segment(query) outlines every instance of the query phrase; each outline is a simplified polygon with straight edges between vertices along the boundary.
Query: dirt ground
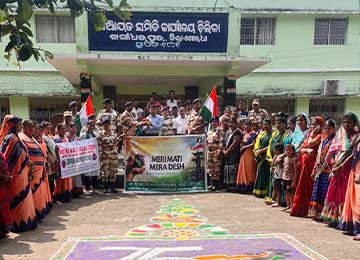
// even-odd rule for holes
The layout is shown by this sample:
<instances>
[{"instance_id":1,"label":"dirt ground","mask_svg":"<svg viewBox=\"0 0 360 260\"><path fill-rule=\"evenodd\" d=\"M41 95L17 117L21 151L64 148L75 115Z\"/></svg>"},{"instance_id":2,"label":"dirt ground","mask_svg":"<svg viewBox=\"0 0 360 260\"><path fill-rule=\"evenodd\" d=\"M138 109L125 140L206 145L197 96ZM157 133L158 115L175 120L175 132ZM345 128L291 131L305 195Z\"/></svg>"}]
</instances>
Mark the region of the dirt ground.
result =
<instances>
[{"instance_id":1,"label":"dirt ground","mask_svg":"<svg viewBox=\"0 0 360 260\"><path fill-rule=\"evenodd\" d=\"M120 193L113 195L95 194L90 198L75 199L69 203L54 206L51 212L39 226L36 230L18 235L12 233L8 239L0 240L0 259L28 259L35 260L48 259L55 254L65 241L70 237L122 236L133 227L148 223L150 218L154 216L159 207L168 203L174 198L178 198L200 210L200 215L207 217L209 222L220 226L226 229L232 234L287 233L307 246L321 254L329 259L360 259L360 242L353 241L351 236L343 234L341 231L330 228L323 224L315 222L309 219L291 217L287 214L282 212L280 208L272 208L265 205L263 201L252 196L229 193L207 193L167 195L136 195Z\"/></svg>"}]
</instances>

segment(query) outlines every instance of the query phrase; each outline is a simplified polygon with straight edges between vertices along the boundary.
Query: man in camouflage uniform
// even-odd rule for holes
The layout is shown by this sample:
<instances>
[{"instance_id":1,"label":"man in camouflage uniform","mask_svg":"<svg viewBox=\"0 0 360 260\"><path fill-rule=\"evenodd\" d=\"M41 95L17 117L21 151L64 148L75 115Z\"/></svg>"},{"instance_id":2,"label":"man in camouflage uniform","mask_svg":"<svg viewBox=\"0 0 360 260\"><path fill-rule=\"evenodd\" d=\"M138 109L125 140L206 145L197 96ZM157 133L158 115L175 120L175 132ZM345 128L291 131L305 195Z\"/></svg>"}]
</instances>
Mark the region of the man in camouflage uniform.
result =
<instances>
[{"instance_id":1,"label":"man in camouflage uniform","mask_svg":"<svg viewBox=\"0 0 360 260\"><path fill-rule=\"evenodd\" d=\"M118 112L117 112L113 109L111 104L112 102L113 101L109 98L105 98L103 101L104 107L104 109L100 111L97 117L96 123L99 128L102 129L101 123L105 118L110 120L110 129L115 132L120 132L120 121L118 117Z\"/></svg>"},{"instance_id":2,"label":"man in camouflage uniform","mask_svg":"<svg viewBox=\"0 0 360 260\"><path fill-rule=\"evenodd\" d=\"M189 99L187 99L184 103L185 108L186 112L186 116L189 117L192 112L192 101Z\"/></svg>"},{"instance_id":3,"label":"man in camouflage uniform","mask_svg":"<svg viewBox=\"0 0 360 260\"><path fill-rule=\"evenodd\" d=\"M120 141L119 138L111 128L110 118L104 118L101 124L103 129L99 132L99 136L97 138L99 150L99 154L101 163L101 174L102 180L105 186L105 193L111 192L116 193L115 185L116 175L118 167L118 158L117 145Z\"/></svg>"},{"instance_id":4,"label":"man in camouflage uniform","mask_svg":"<svg viewBox=\"0 0 360 260\"><path fill-rule=\"evenodd\" d=\"M199 98L193 100L193 110L188 119L188 134L204 134L206 124L200 114L200 111L202 104Z\"/></svg>"},{"instance_id":5,"label":"man in camouflage uniform","mask_svg":"<svg viewBox=\"0 0 360 260\"><path fill-rule=\"evenodd\" d=\"M160 131L160 136L165 136L174 135L173 125L175 121L169 113L169 108L166 106L165 105L162 109L162 113L163 121Z\"/></svg>"},{"instance_id":6,"label":"man in camouflage uniform","mask_svg":"<svg viewBox=\"0 0 360 260\"><path fill-rule=\"evenodd\" d=\"M249 112L248 117L250 118L254 118L261 117L263 122L264 119L269 119L269 117L268 112L264 109L260 108L260 104L259 99L254 99L252 103L252 108L254 108L250 111Z\"/></svg>"},{"instance_id":7,"label":"man in camouflage uniform","mask_svg":"<svg viewBox=\"0 0 360 260\"><path fill-rule=\"evenodd\" d=\"M210 184L209 189L214 190L219 189L221 185L220 185L222 166L222 154L224 139L224 133L219 126L218 118L212 118L210 121L211 127L207 134L207 145L208 149L207 158L207 163L208 171L210 179Z\"/></svg>"},{"instance_id":8,"label":"man in camouflage uniform","mask_svg":"<svg viewBox=\"0 0 360 260\"><path fill-rule=\"evenodd\" d=\"M129 136L133 136L135 135L135 131L137 124L136 120L132 113L133 105L132 107L133 103L131 102L126 102L125 105L125 110L121 115L121 116L120 120L124 136L125 137Z\"/></svg>"}]
</instances>

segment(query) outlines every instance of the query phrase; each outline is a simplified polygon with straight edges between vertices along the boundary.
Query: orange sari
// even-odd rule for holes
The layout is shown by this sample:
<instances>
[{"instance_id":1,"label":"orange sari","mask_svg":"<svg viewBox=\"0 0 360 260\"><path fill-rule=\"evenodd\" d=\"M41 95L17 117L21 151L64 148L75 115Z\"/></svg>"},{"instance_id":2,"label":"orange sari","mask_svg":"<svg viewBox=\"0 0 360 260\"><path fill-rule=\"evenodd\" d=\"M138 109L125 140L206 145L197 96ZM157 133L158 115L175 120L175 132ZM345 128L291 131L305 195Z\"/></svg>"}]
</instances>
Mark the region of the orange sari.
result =
<instances>
[{"instance_id":1,"label":"orange sari","mask_svg":"<svg viewBox=\"0 0 360 260\"><path fill-rule=\"evenodd\" d=\"M42 219L46 216L48 210L47 209L47 193L45 183L45 177L44 173L45 169L45 155L42 150L38 143L31 137L24 133L19 133L20 138L26 147L28 151L29 159L34 163L32 175L32 179L30 182L32 191L35 210L38 221Z\"/></svg>"},{"instance_id":2,"label":"orange sari","mask_svg":"<svg viewBox=\"0 0 360 260\"><path fill-rule=\"evenodd\" d=\"M250 193L253 191L255 179L256 167L255 155L254 154L253 147L249 147L242 152L240 157L239 168L237 176L237 191L241 193ZM252 131L248 133L245 131L242 140L242 144L245 146L251 144L256 137L256 131Z\"/></svg>"},{"instance_id":3,"label":"orange sari","mask_svg":"<svg viewBox=\"0 0 360 260\"><path fill-rule=\"evenodd\" d=\"M33 199L31 191L31 187L29 181L29 173L30 167L28 163L29 159L26 147L24 145L16 134L9 132L3 140L2 149L3 154L8 164L10 174L12 177L9 188L10 209L13 222L13 232L22 232L34 229L37 225L36 217Z\"/></svg>"},{"instance_id":4,"label":"orange sari","mask_svg":"<svg viewBox=\"0 0 360 260\"><path fill-rule=\"evenodd\" d=\"M62 202L67 202L71 200L71 192L73 188L72 179L72 177L67 178L63 179L60 177L56 179L56 184L54 192L54 196L55 200ZM55 143L59 143L68 142L68 138L64 136L65 137L61 137L57 135L53 138ZM61 177L61 173L60 171L60 175ZM59 169L61 168L60 166Z\"/></svg>"},{"instance_id":5,"label":"orange sari","mask_svg":"<svg viewBox=\"0 0 360 260\"><path fill-rule=\"evenodd\" d=\"M344 205L342 213L341 221L339 225L340 229L351 233L356 236L360 236L360 184L355 184L355 179L360 178L360 141L355 150L355 156L353 165L353 169L351 170L350 175L348 181Z\"/></svg>"}]
</instances>

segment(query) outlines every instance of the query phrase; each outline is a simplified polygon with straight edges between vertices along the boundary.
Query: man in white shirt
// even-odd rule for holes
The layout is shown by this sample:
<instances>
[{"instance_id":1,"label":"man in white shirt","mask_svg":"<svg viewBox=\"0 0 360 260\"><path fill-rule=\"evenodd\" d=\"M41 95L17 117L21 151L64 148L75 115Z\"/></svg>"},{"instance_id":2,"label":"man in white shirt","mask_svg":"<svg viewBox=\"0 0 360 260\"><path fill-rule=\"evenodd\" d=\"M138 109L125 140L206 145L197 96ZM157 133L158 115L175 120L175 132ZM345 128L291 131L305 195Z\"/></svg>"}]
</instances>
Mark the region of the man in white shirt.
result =
<instances>
[{"instance_id":1,"label":"man in white shirt","mask_svg":"<svg viewBox=\"0 0 360 260\"><path fill-rule=\"evenodd\" d=\"M187 134L187 119L185 107L183 107L183 106L179 108L179 115L175 120L174 124L173 125L174 134L180 135L184 135Z\"/></svg>"},{"instance_id":2,"label":"man in white shirt","mask_svg":"<svg viewBox=\"0 0 360 260\"><path fill-rule=\"evenodd\" d=\"M169 99L167 101L167 106L171 112L173 106L177 106L177 100L175 100L175 92L174 90L170 90L169 93Z\"/></svg>"},{"instance_id":3,"label":"man in white shirt","mask_svg":"<svg viewBox=\"0 0 360 260\"><path fill-rule=\"evenodd\" d=\"M139 107L139 101L136 99L134 99L133 102L133 107L131 112L134 118L137 119L137 116L139 112L144 112L144 110L143 109Z\"/></svg>"}]
</instances>

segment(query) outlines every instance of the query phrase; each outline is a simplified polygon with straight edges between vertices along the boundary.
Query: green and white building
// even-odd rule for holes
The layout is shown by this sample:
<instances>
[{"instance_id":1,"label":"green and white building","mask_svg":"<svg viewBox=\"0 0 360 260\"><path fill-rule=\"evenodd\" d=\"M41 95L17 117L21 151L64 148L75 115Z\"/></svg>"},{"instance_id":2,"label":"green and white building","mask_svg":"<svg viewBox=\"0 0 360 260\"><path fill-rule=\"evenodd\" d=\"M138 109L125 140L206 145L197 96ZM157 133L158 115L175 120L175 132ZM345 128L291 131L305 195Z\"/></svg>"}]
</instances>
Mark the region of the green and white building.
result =
<instances>
[{"instance_id":1,"label":"green and white building","mask_svg":"<svg viewBox=\"0 0 360 260\"><path fill-rule=\"evenodd\" d=\"M359 94L360 84L360 67L359 0L320 0L314 1L270 0L217 0L150 1L142 0L129 1L134 15L130 23L118 21L110 14L108 23L100 33L94 33L86 15L73 21L66 10L58 10L56 17L43 10L37 10L30 22L34 32L34 40L37 45L52 52L55 58L44 63L31 60L18 67L5 59L0 59L0 115L10 112L26 118L30 117L37 120L48 119L66 109L69 101L80 97L80 73L91 73L95 107L101 109L101 100L106 96L116 100L116 107L122 108L124 101L136 98L145 103L151 91L156 91L161 95L166 95L171 88L182 98L196 94L204 98L214 85L222 85L225 77L236 79L237 98L247 100L249 105L254 97L259 98L263 106L271 112L282 110L290 113L309 112L339 119L344 112L351 111L360 114ZM6 39L2 39L0 49L4 50Z\"/></svg>"}]
</instances>

